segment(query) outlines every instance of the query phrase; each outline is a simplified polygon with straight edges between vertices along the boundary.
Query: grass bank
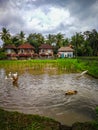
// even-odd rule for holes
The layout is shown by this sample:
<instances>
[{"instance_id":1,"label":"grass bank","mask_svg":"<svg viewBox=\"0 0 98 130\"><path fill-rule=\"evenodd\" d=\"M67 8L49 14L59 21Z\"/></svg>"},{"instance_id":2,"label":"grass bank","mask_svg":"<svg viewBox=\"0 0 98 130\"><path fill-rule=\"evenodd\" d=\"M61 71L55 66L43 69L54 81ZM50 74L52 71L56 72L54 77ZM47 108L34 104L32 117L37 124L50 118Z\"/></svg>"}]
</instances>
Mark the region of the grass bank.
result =
<instances>
[{"instance_id":1,"label":"grass bank","mask_svg":"<svg viewBox=\"0 0 98 130\"><path fill-rule=\"evenodd\" d=\"M5 111L1 109L0 110L0 130L59 130L59 124L60 126L59 122L56 121L52 119L46 117L42 117L37 115L28 115L16 112L11 112Z\"/></svg>"},{"instance_id":2,"label":"grass bank","mask_svg":"<svg viewBox=\"0 0 98 130\"><path fill-rule=\"evenodd\" d=\"M98 78L98 57L82 57L78 59L79 63L83 63L84 64L84 68L88 70L88 74L96 78Z\"/></svg>"},{"instance_id":3,"label":"grass bank","mask_svg":"<svg viewBox=\"0 0 98 130\"><path fill-rule=\"evenodd\" d=\"M0 130L98 130L98 120L92 122L78 123L80 122L76 123L75 123L71 126L70 127L68 126L63 125L58 122L54 120L49 118L43 117L36 115L28 115L16 112L10 112L0 109Z\"/></svg>"}]
</instances>

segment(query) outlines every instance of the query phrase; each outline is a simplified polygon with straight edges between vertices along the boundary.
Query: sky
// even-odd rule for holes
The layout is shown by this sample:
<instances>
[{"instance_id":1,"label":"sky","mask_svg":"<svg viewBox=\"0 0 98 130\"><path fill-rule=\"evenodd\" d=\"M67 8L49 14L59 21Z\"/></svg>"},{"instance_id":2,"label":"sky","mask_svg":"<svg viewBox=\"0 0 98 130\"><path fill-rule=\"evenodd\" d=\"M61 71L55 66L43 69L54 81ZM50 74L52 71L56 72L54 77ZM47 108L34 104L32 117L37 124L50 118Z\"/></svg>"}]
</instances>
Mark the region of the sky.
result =
<instances>
[{"instance_id":1,"label":"sky","mask_svg":"<svg viewBox=\"0 0 98 130\"><path fill-rule=\"evenodd\" d=\"M91 31L92 29L96 29L98 32L98 0L0 0L0 33L3 27L6 27L10 32L10 33L14 35L19 33L20 31L24 31L26 35L29 35L31 33L41 33L46 36L46 35L51 34L55 34L60 33L65 34L66 37L70 37L76 33L77 32L83 32L88 30ZM1 40L0 42L1 44Z\"/></svg>"}]
</instances>

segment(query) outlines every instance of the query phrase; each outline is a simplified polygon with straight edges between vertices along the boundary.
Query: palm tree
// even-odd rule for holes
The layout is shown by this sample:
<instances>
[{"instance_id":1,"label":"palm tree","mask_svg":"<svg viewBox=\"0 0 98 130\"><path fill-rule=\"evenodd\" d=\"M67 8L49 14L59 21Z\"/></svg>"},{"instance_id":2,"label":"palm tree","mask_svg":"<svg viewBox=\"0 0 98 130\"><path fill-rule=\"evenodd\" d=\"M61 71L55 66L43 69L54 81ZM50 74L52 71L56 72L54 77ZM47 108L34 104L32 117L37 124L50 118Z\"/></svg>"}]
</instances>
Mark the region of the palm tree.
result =
<instances>
[{"instance_id":1,"label":"palm tree","mask_svg":"<svg viewBox=\"0 0 98 130\"><path fill-rule=\"evenodd\" d=\"M76 33L75 35L71 37L71 43L73 44L75 51L75 55L77 58L77 55L81 55L81 51L83 50L81 50L84 42L84 38L83 34L79 33Z\"/></svg>"},{"instance_id":2,"label":"palm tree","mask_svg":"<svg viewBox=\"0 0 98 130\"><path fill-rule=\"evenodd\" d=\"M55 35L51 34L49 34L45 37L47 37L46 42L47 43L51 45L51 44L56 42L56 38Z\"/></svg>"},{"instance_id":3,"label":"palm tree","mask_svg":"<svg viewBox=\"0 0 98 130\"><path fill-rule=\"evenodd\" d=\"M25 42L25 33L22 31L21 30L19 34L18 33L18 37L21 45L22 44Z\"/></svg>"},{"instance_id":4,"label":"palm tree","mask_svg":"<svg viewBox=\"0 0 98 130\"><path fill-rule=\"evenodd\" d=\"M17 47L21 44L20 43L19 39L17 35L13 36L11 39L13 44Z\"/></svg>"},{"instance_id":5,"label":"palm tree","mask_svg":"<svg viewBox=\"0 0 98 130\"><path fill-rule=\"evenodd\" d=\"M58 48L62 46L63 46L64 38L64 34L58 33L56 36L56 40L57 46Z\"/></svg>"},{"instance_id":6,"label":"palm tree","mask_svg":"<svg viewBox=\"0 0 98 130\"><path fill-rule=\"evenodd\" d=\"M94 28L92 31L88 31L84 32L85 38L86 36L86 42L87 40L89 44L87 45L90 46L93 51L92 55L93 53L93 56L97 56L98 54L98 33Z\"/></svg>"},{"instance_id":7,"label":"palm tree","mask_svg":"<svg viewBox=\"0 0 98 130\"><path fill-rule=\"evenodd\" d=\"M8 44L11 44L12 43L11 39L11 35L10 34L8 29L7 31L7 29L3 27L2 30L2 32L0 34L1 40L2 38L3 44L4 46Z\"/></svg>"},{"instance_id":8,"label":"palm tree","mask_svg":"<svg viewBox=\"0 0 98 130\"><path fill-rule=\"evenodd\" d=\"M44 43L44 38L42 34L38 33L39 34L33 33L29 34L29 36L27 37L27 41L32 45L35 47L35 50L38 54L38 49L40 45Z\"/></svg>"},{"instance_id":9,"label":"palm tree","mask_svg":"<svg viewBox=\"0 0 98 130\"><path fill-rule=\"evenodd\" d=\"M96 30L94 29L93 29L90 36L90 45L93 50L93 55L96 56L98 55L98 34Z\"/></svg>"}]
</instances>

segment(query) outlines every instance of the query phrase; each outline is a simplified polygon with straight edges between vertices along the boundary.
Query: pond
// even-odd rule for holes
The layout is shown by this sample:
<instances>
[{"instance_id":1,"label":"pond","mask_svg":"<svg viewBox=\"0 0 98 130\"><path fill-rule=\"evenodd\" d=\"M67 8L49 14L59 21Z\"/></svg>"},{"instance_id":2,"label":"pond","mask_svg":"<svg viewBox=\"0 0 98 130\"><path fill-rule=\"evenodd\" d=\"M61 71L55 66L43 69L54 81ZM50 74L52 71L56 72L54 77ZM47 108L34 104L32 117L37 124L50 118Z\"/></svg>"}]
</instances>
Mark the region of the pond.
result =
<instances>
[{"instance_id":1,"label":"pond","mask_svg":"<svg viewBox=\"0 0 98 130\"><path fill-rule=\"evenodd\" d=\"M54 73L50 74L51 73L46 72L42 74L36 74L32 71L33 72L26 71L22 73L18 72L19 73L19 77L17 85L13 85L12 80L10 79L4 79L7 74L6 70L2 69L0 69L0 107L6 109L4 110L17 111L22 112L28 114L37 114L49 117L55 119L63 124L70 125L76 121L81 122L90 121L94 119L95 117L95 108L98 104L98 79L95 79L87 75L83 75L82 77L78 78L76 77L80 74L75 73L65 74ZM76 90L79 92L75 95L65 95L66 90Z\"/></svg>"}]
</instances>

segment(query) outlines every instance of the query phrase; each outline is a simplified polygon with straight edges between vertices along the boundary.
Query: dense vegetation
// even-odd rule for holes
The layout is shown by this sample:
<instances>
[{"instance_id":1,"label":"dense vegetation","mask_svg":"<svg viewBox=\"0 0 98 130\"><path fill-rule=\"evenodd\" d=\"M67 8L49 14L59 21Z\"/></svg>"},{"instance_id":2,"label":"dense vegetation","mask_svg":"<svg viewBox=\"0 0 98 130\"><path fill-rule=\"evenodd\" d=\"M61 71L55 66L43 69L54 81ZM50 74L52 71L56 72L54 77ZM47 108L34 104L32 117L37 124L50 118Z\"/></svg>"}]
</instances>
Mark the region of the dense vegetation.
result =
<instances>
[{"instance_id":1,"label":"dense vegetation","mask_svg":"<svg viewBox=\"0 0 98 130\"><path fill-rule=\"evenodd\" d=\"M20 73L25 71L26 70L31 71L32 69L34 74L34 71L42 73L45 73L45 69L48 73L49 70L49 73L53 73L54 71L58 73L76 73L81 72L85 70L88 70L88 74L94 76L96 78L98 78L98 58L96 57L94 58L88 57L83 58L85 57L81 58L73 59L68 58L64 59L58 59L52 60L48 59L44 60L40 59L30 60L1 60L0 63L0 68L5 68L7 72L13 71L14 72L16 71Z\"/></svg>"},{"instance_id":2,"label":"dense vegetation","mask_svg":"<svg viewBox=\"0 0 98 130\"><path fill-rule=\"evenodd\" d=\"M91 31L86 31L82 33L83 32L76 33L70 38L65 37L65 35L60 33L56 34L49 34L46 36L44 36L40 33L36 34L38 33L33 33L29 34L26 38L26 34L22 31L20 31L20 33L13 36L10 34L9 30L5 29L7 28L2 28L2 30L0 34L1 39L3 42L3 48L6 45L10 44L14 44L16 47L23 43L28 42L35 47L35 51L37 54L39 50L38 50L40 45L44 43L47 43L53 46L54 46L54 53L56 54L58 50L58 48L63 47L61 46L66 46L70 44L71 44L75 51L75 56L98 56L98 32L94 29Z\"/></svg>"}]
</instances>

